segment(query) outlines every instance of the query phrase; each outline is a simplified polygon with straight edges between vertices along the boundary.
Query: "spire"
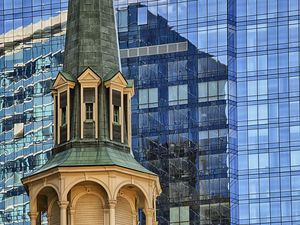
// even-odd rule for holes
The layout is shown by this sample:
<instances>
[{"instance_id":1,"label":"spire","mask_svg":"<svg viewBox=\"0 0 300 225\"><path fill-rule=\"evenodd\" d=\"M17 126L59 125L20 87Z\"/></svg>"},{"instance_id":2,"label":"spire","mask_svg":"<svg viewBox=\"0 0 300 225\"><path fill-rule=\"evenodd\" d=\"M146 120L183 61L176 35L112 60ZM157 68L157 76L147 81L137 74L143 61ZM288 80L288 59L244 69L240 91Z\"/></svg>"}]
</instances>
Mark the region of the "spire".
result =
<instances>
[{"instance_id":1,"label":"spire","mask_svg":"<svg viewBox=\"0 0 300 225\"><path fill-rule=\"evenodd\" d=\"M62 151L81 143L94 143L96 147L100 142L112 142L115 146L129 152L131 144L131 99L134 94L134 85L132 81L128 81L119 70L119 65L118 48L115 22L114 17L113 0L69 0L68 22L67 27L64 64L63 71L59 73L52 87L54 100L54 132L55 146L53 150L54 153ZM97 151L101 148L97 147Z\"/></svg>"},{"instance_id":2,"label":"spire","mask_svg":"<svg viewBox=\"0 0 300 225\"><path fill-rule=\"evenodd\" d=\"M87 67L91 67L97 74L103 78L110 73L117 73L119 70L118 49L113 4L113 0L72 0L69 5L68 14L66 38L64 62L63 71L69 73L76 79Z\"/></svg>"},{"instance_id":3,"label":"spire","mask_svg":"<svg viewBox=\"0 0 300 225\"><path fill-rule=\"evenodd\" d=\"M103 84L104 81L119 72L118 44L117 40L113 2L113 0L69 0L67 27L65 48L63 73L68 75L74 79L76 84L78 79L89 68L100 78L99 82ZM70 132L68 140L82 139L82 114L81 89L82 85L75 85L74 89L70 92L69 96L71 96L70 103L70 121L69 128ZM104 140L109 139L109 115L107 114L108 100L108 94L104 85L100 85L97 89L98 100L102 103L97 106L99 115L96 122L93 126L96 126L96 133L99 133L99 139Z\"/></svg>"},{"instance_id":4,"label":"spire","mask_svg":"<svg viewBox=\"0 0 300 225\"><path fill-rule=\"evenodd\" d=\"M67 225L71 220L73 224L80 224L83 220L86 225L105 224L116 225L121 224L139 224L135 216L141 207L145 212L147 224L158 224L155 218L156 198L161 192L158 176L146 169L134 159L130 152L131 140L131 99L134 94L134 85L132 81L128 81L119 70L118 61L118 53L112 0L69 0L69 9L64 67L62 72L58 74L53 85L52 90L54 101L54 141L55 145L52 149L52 156L45 165L22 180L30 196L30 219L32 225L36 225L42 212L53 212L57 209L60 213L47 214L51 224L58 220L60 225ZM67 209L71 209L77 212L69 214Z\"/></svg>"}]
</instances>

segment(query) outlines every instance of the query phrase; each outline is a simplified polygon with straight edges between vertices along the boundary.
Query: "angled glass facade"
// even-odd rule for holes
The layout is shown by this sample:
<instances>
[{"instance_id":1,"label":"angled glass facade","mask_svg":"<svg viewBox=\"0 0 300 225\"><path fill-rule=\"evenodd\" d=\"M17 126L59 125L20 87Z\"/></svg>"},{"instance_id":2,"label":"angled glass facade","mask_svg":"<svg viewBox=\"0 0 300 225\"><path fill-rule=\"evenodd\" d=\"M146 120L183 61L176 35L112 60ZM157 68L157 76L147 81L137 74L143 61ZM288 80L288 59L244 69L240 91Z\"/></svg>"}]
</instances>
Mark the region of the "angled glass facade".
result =
<instances>
[{"instance_id":1,"label":"angled glass facade","mask_svg":"<svg viewBox=\"0 0 300 225\"><path fill-rule=\"evenodd\" d=\"M163 192L159 198L157 215L160 225L215 224L298 224L300 219L300 192L299 173L300 163L299 64L299 0L159 0L153 1L115 0L122 69L127 78L135 80L136 92L132 102L132 144L134 156L148 168L160 176ZM20 178L41 166L48 160L53 143L53 102L50 92L53 79L62 68L68 0L0 0L0 191L0 224L29 224L28 209L29 200L20 182Z\"/></svg>"},{"instance_id":2,"label":"angled glass facade","mask_svg":"<svg viewBox=\"0 0 300 225\"><path fill-rule=\"evenodd\" d=\"M237 183L236 159L236 110L234 40L234 3L223 1L217 1L209 3L205 1L168 1L128 2L116 1L118 16L120 51L123 71L130 79L134 79L137 92L132 102L133 122L132 127L134 155L148 168L160 175L163 192L158 201L158 219L160 225L201 224L230 224L230 212L234 216L236 209L229 211L236 206L238 196L230 195L230 190L235 188ZM236 224L236 220L232 220L231 224ZM227 5L232 10L227 12Z\"/></svg>"},{"instance_id":3,"label":"angled glass facade","mask_svg":"<svg viewBox=\"0 0 300 225\"><path fill-rule=\"evenodd\" d=\"M19 179L45 163L49 156L49 152L53 145L53 101L50 91L53 79L62 68L64 41L64 35L66 27L67 5L67 0L22 0L6 1L0 0L0 7L0 165L1 169L0 182L0 224L29 224L28 210L29 206L29 200Z\"/></svg>"}]
</instances>

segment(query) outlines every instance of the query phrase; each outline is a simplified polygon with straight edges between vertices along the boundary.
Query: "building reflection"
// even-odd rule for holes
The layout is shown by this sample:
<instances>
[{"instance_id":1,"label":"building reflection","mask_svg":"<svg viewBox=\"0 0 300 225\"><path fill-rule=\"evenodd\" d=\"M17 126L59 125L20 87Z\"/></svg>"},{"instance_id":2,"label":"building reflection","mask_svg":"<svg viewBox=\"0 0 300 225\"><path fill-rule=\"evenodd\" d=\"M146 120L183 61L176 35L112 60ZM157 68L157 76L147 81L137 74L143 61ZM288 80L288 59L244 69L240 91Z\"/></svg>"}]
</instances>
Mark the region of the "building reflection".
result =
<instances>
[{"instance_id":1,"label":"building reflection","mask_svg":"<svg viewBox=\"0 0 300 225\"><path fill-rule=\"evenodd\" d=\"M169 26L169 22L164 17L148 12L147 16L147 26L140 25L130 15L139 15L140 5L131 5L125 11L120 10L119 15L128 13L128 26L124 25L119 31L123 71L131 79L135 79L138 94L133 98L133 151L136 157L147 167L160 176L163 193L159 199L158 208L159 224L215 224L230 224L230 208L237 196L230 196L230 187L236 185L236 171L229 169L231 165L236 163L235 98L235 93L232 89L236 86L233 78L229 76L227 64L219 61L214 55L201 51L189 40ZM185 43L185 47L179 48L173 52L174 43ZM166 37L158 30L162 28ZM136 36L131 36L136 29ZM157 50L150 49L157 45Z\"/></svg>"}]
</instances>

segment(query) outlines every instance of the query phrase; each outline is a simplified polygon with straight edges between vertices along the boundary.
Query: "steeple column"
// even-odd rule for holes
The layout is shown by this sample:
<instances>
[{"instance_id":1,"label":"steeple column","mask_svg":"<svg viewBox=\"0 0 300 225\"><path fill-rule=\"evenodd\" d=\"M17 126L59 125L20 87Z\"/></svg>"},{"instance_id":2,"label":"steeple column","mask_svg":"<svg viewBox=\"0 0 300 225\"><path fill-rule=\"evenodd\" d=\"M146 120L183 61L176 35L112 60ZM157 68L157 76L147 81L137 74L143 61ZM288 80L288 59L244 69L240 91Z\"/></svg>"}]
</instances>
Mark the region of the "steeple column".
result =
<instances>
[{"instance_id":1,"label":"steeple column","mask_svg":"<svg viewBox=\"0 0 300 225\"><path fill-rule=\"evenodd\" d=\"M30 218L30 224L33 225L37 225L37 219L38 213L36 212L31 211L31 212L28 213L28 214Z\"/></svg>"},{"instance_id":2,"label":"steeple column","mask_svg":"<svg viewBox=\"0 0 300 225\"><path fill-rule=\"evenodd\" d=\"M133 216L133 225L137 225L137 221L138 217L137 213L134 213Z\"/></svg>"},{"instance_id":3,"label":"steeple column","mask_svg":"<svg viewBox=\"0 0 300 225\"><path fill-rule=\"evenodd\" d=\"M108 224L110 220L110 209L108 208L104 208L104 224Z\"/></svg>"},{"instance_id":4,"label":"steeple column","mask_svg":"<svg viewBox=\"0 0 300 225\"><path fill-rule=\"evenodd\" d=\"M145 208L146 221L146 225L154 225L156 224L154 220L155 220L154 213L154 209L150 208L146 209Z\"/></svg>"},{"instance_id":5,"label":"steeple column","mask_svg":"<svg viewBox=\"0 0 300 225\"><path fill-rule=\"evenodd\" d=\"M34 191L32 187L29 189L30 197L30 207L28 215L30 218L30 224L33 225L37 225L37 219L38 213L37 206L37 202L36 195L34 198L33 195Z\"/></svg>"},{"instance_id":6,"label":"steeple column","mask_svg":"<svg viewBox=\"0 0 300 225\"><path fill-rule=\"evenodd\" d=\"M116 223L115 209L117 202L116 200L110 200L108 205L109 207L109 225L115 225Z\"/></svg>"},{"instance_id":7,"label":"steeple column","mask_svg":"<svg viewBox=\"0 0 300 225\"><path fill-rule=\"evenodd\" d=\"M60 201L58 202L60 209L60 225L67 225L67 209L69 202L67 201Z\"/></svg>"}]
</instances>

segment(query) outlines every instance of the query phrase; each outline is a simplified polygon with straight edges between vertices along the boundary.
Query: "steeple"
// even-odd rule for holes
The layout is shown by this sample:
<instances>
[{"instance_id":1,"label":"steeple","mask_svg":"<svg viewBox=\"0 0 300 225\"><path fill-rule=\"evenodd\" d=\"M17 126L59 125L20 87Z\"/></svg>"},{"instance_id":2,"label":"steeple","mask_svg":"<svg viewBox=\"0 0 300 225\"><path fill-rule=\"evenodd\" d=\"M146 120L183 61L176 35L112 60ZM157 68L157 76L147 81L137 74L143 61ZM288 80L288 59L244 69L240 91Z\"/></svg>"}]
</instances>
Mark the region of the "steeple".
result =
<instances>
[{"instance_id":1,"label":"steeple","mask_svg":"<svg viewBox=\"0 0 300 225\"><path fill-rule=\"evenodd\" d=\"M69 5L65 51L64 64L63 71L59 72L53 84L52 91L54 102L54 141L55 145L52 151L53 155L65 151L69 151L76 152L87 146L93 146L94 152L106 151L107 145L115 151L130 153L131 139L131 99L134 94L134 84L132 80L127 80L119 70L119 63L114 12L112 0L70 0Z\"/></svg>"},{"instance_id":2,"label":"steeple","mask_svg":"<svg viewBox=\"0 0 300 225\"><path fill-rule=\"evenodd\" d=\"M134 81L127 80L119 70L118 51L112 0L69 0L69 6L64 68L57 76L52 87L52 92L54 100L54 146L52 150L52 157L43 167L21 180L29 193L30 201L30 213L31 225L41 224L42 214L47 213L48 224L55 225L77 225L81 224L90 225L133 225L139 223L138 210L143 208L147 225L157 224L155 217L156 203L156 198L161 192L158 176L143 167L131 156L131 99L134 94Z\"/></svg>"},{"instance_id":3,"label":"steeple","mask_svg":"<svg viewBox=\"0 0 300 225\"><path fill-rule=\"evenodd\" d=\"M118 48L113 4L113 0L72 0L72 4L69 4L67 26L64 60L63 74L65 74L72 79L76 83L78 77L82 75L88 67L92 70L94 74L100 78L100 82L103 82L119 72L119 67ZM80 87L78 84L71 92L70 107L72 107L69 120L70 124L68 131L70 131L67 140L76 140L81 139L82 119L80 110L81 106L80 99ZM109 140L109 120L107 112L108 100L107 92L103 85L96 89L100 93L99 98L100 103L96 108L99 115L96 129L96 133L99 133L98 139L105 140ZM99 128L101 131L97 132Z\"/></svg>"},{"instance_id":4,"label":"steeple","mask_svg":"<svg viewBox=\"0 0 300 225\"><path fill-rule=\"evenodd\" d=\"M77 77L88 67L92 68L97 74L103 78L111 73L116 73L119 71L118 48L117 42L115 21L113 5L113 0L72 0L72 4L69 4L67 26L66 42L65 46L64 63L63 71L70 74L75 78Z\"/></svg>"}]
</instances>

